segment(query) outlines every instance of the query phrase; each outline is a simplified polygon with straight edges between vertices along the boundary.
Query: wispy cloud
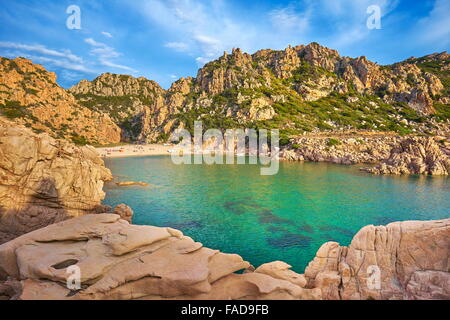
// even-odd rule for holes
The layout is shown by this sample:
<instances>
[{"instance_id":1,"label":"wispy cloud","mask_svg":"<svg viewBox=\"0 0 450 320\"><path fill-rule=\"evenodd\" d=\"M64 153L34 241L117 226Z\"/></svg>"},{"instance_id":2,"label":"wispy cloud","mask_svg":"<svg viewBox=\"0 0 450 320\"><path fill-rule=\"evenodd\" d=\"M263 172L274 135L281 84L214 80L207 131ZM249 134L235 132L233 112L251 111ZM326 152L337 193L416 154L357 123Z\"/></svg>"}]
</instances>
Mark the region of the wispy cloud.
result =
<instances>
[{"instance_id":1,"label":"wispy cloud","mask_svg":"<svg viewBox=\"0 0 450 320\"><path fill-rule=\"evenodd\" d=\"M123 70L134 73L137 73L138 71L132 68L112 61L111 59L119 58L122 54L118 52L112 47L109 46L104 43L96 41L92 38L86 38L84 41L92 47L90 53L98 58L99 63L104 66Z\"/></svg>"},{"instance_id":2,"label":"wispy cloud","mask_svg":"<svg viewBox=\"0 0 450 320\"><path fill-rule=\"evenodd\" d=\"M151 0L139 6L139 11L144 14L152 24L157 24L179 37L171 42L167 42L164 46L179 52L185 52L194 56L200 65L217 57L234 47L239 47L248 52L253 52L262 48L282 49L289 45L305 44L314 41L325 43L338 48L347 46L370 36L370 32L367 28L366 23L368 17L367 9L371 4L380 6L383 17L388 14L398 5L398 0L314 0L296 1L284 6L279 6L267 11L254 12L248 19L239 14L224 1L203 2L192 0Z\"/></svg>"},{"instance_id":3,"label":"wispy cloud","mask_svg":"<svg viewBox=\"0 0 450 320\"><path fill-rule=\"evenodd\" d=\"M102 31L101 34L106 37L109 38L113 38L112 34L108 32L104 31Z\"/></svg>"},{"instance_id":4,"label":"wispy cloud","mask_svg":"<svg viewBox=\"0 0 450 320\"><path fill-rule=\"evenodd\" d=\"M183 42L168 42L163 45L167 48L175 49L173 50L180 52L184 52L188 51L189 47L188 44L187 44Z\"/></svg>"},{"instance_id":5,"label":"wispy cloud","mask_svg":"<svg viewBox=\"0 0 450 320\"><path fill-rule=\"evenodd\" d=\"M225 51L238 46L246 50L251 50L255 47L248 40L255 39L256 31L251 25L233 15L222 1L203 2L188 0L173 0L169 1L155 0L151 0L146 2L139 7L139 11L143 13L148 18L150 23L159 25L168 31L178 35L179 38L164 44L164 47L173 49L178 52L184 52L197 58L195 59L200 65L217 57Z\"/></svg>"},{"instance_id":6,"label":"wispy cloud","mask_svg":"<svg viewBox=\"0 0 450 320\"><path fill-rule=\"evenodd\" d=\"M437 41L444 45L448 45L450 42L450 1L446 0L436 0L434 4L432 9L426 17L419 20L417 29L421 32L418 35L418 39L422 42L428 43L433 43Z\"/></svg>"},{"instance_id":7,"label":"wispy cloud","mask_svg":"<svg viewBox=\"0 0 450 320\"><path fill-rule=\"evenodd\" d=\"M57 57L65 58L73 62L79 63L83 63L83 59L73 54L68 50L59 51L46 48L44 45L37 44L31 45L24 44L12 42L0 42L0 48L16 49L31 52L35 52L40 54L52 56Z\"/></svg>"}]
</instances>

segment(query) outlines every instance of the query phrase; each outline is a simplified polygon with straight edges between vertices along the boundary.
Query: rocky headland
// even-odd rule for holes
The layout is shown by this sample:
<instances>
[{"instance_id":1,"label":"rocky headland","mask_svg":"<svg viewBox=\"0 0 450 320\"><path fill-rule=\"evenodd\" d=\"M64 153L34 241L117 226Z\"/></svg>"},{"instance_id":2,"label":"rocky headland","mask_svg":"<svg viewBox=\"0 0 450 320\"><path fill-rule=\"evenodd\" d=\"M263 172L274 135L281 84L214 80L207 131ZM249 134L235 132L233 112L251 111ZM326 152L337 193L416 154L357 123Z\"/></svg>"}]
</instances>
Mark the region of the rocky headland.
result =
<instances>
[{"instance_id":1,"label":"rocky headland","mask_svg":"<svg viewBox=\"0 0 450 320\"><path fill-rule=\"evenodd\" d=\"M100 204L104 197L103 186L104 182L113 179L110 170L106 168L93 147L87 146L79 147L63 139L55 139L45 133L37 134L24 127L18 127L15 123L7 121L0 121L0 244L23 234L65 219L90 213L105 212L105 207Z\"/></svg>"},{"instance_id":2,"label":"rocky headland","mask_svg":"<svg viewBox=\"0 0 450 320\"><path fill-rule=\"evenodd\" d=\"M335 134L307 135L291 139L289 144L281 149L279 158L290 161L302 161L325 162L348 165L359 164L371 164L372 167L361 168L365 171L374 174L410 174L449 175L450 153L450 144L447 136L425 137L411 136L403 137L390 133L366 133L360 134Z\"/></svg>"},{"instance_id":3,"label":"rocky headland","mask_svg":"<svg viewBox=\"0 0 450 320\"><path fill-rule=\"evenodd\" d=\"M411 137L401 141L392 148L389 157L381 161L378 166L364 169L369 172L376 174L417 174L440 175L448 175L450 172L450 151L448 145L444 147L431 138L419 137Z\"/></svg>"}]
</instances>

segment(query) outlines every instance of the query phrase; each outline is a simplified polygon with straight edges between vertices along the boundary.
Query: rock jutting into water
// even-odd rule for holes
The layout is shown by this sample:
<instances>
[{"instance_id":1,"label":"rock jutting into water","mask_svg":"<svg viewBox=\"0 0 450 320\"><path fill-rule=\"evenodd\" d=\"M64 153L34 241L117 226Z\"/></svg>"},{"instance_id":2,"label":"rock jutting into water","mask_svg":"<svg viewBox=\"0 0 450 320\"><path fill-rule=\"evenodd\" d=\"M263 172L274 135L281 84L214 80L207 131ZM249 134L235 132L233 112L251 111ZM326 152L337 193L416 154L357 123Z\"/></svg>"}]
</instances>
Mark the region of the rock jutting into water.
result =
<instances>
[{"instance_id":1,"label":"rock jutting into water","mask_svg":"<svg viewBox=\"0 0 450 320\"><path fill-rule=\"evenodd\" d=\"M434 138L416 137L401 138L397 136L380 134L372 136L348 136L331 138L325 136L305 137L292 139L291 144L281 151L281 158L292 161L304 161L327 162L347 165L365 163L380 164L374 167L361 169L365 171L376 174L415 174L448 175L450 171L450 150L445 138L444 143L436 142Z\"/></svg>"},{"instance_id":2,"label":"rock jutting into water","mask_svg":"<svg viewBox=\"0 0 450 320\"><path fill-rule=\"evenodd\" d=\"M331 137L327 136L306 136L292 139L291 143L282 150L280 154L281 158L292 161L302 161L325 162L350 165L360 163L377 163L387 158L391 149L400 141L399 137L394 135L385 135L376 134L364 136L335 136Z\"/></svg>"},{"instance_id":3,"label":"rock jutting into water","mask_svg":"<svg viewBox=\"0 0 450 320\"><path fill-rule=\"evenodd\" d=\"M288 264L278 261L262 265L255 270L238 255L222 253L205 247L175 229L146 226L131 225L114 214L96 214L69 219L26 234L0 246L0 280L10 279L0 285L0 297L20 299L373 299L450 299L450 275L448 268L450 229L450 219L434 221L409 221L392 223L386 226L366 226L357 233L348 247L343 247L335 242L327 242L318 251L315 258L307 267L304 275L293 272ZM81 285L78 290L67 289L67 267L79 267ZM372 271L375 267L380 269L379 286L371 287ZM240 274L235 272L245 270Z\"/></svg>"},{"instance_id":4,"label":"rock jutting into water","mask_svg":"<svg viewBox=\"0 0 450 320\"><path fill-rule=\"evenodd\" d=\"M85 214L106 211L101 202L106 194L102 190L104 181L111 180L112 176L110 170L106 168L94 148L88 146L78 147L64 140L56 140L45 134L35 134L31 130L21 127L16 127L7 121L0 121L0 244L25 233L68 218Z\"/></svg>"},{"instance_id":5,"label":"rock jutting into water","mask_svg":"<svg viewBox=\"0 0 450 320\"><path fill-rule=\"evenodd\" d=\"M440 146L432 138L418 137L410 137L400 142L400 144L392 149L389 157L381 162L381 164L373 168L364 168L365 171L377 174L417 174L440 175L448 175L450 171L450 150L446 149L442 150Z\"/></svg>"},{"instance_id":6,"label":"rock jutting into water","mask_svg":"<svg viewBox=\"0 0 450 320\"><path fill-rule=\"evenodd\" d=\"M131 181L127 181L125 182L117 182L116 185L119 186L147 186L150 184L143 182L137 182Z\"/></svg>"}]
</instances>

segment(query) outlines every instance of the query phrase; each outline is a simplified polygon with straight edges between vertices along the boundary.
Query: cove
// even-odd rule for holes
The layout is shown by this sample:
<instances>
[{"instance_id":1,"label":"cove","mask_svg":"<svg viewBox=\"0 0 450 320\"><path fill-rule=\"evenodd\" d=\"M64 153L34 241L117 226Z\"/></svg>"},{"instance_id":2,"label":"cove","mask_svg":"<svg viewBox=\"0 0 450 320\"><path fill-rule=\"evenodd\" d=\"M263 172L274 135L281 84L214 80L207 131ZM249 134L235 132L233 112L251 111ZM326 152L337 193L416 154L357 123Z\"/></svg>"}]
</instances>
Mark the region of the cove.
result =
<instances>
[{"instance_id":1,"label":"cove","mask_svg":"<svg viewBox=\"0 0 450 320\"><path fill-rule=\"evenodd\" d=\"M237 253L256 267L263 263L279 260L292 264L294 271L301 273L323 243L327 241L335 241L347 246L358 230L367 224L382 225L395 221L414 220L428 220L448 218L450 212L449 181L447 177L411 176L377 176L359 171L358 166L347 166L323 163L281 162L278 174L271 176L262 176L258 165L217 164L211 165L174 165L169 156L153 156L105 159L105 164L113 173L116 181L143 181L149 183L148 187L135 186L120 187L111 182L105 184L106 199L104 203L113 206L123 202L134 209L133 223L142 225L167 226L179 229L186 235L192 237L206 246L227 253Z\"/></svg>"}]
</instances>

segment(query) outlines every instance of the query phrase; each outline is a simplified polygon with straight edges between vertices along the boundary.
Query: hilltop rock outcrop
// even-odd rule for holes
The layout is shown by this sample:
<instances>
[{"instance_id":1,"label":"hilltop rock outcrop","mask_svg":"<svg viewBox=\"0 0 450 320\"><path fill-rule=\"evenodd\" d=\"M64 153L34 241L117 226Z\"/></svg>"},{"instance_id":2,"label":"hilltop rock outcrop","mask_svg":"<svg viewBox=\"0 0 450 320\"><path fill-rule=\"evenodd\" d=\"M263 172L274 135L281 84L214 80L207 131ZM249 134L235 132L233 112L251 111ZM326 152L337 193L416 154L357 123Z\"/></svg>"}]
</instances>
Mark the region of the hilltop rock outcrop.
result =
<instances>
[{"instance_id":1,"label":"hilltop rock outcrop","mask_svg":"<svg viewBox=\"0 0 450 320\"><path fill-rule=\"evenodd\" d=\"M24 125L40 132L46 132L54 137L67 139L82 144L87 142L101 144L116 143L120 141L120 128L114 124L108 114L90 109L78 104L73 95L69 93L57 84L55 73L47 71L41 66L23 58L9 59L0 57L0 117L6 118L20 125Z\"/></svg>"},{"instance_id":2,"label":"hilltop rock outcrop","mask_svg":"<svg viewBox=\"0 0 450 320\"><path fill-rule=\"evenodd\" d=\"M448 175L450 172L450 154L445 153L434 139L423 137L412 137L405 139L392 149L388 158L382 161L380 165L372 168L364 168L365 171L377 174L417 174L440 175Z\"/></svg>"},{"instance_id":3,"label":"hilltop rock outcrop","mask_svg":"<svg viewBox=\"0 0 450 320\"><path fill-rule=\"evenodd\" d=\"M56 140L46 134L35 134L30 129L13 126L10 122L0 121L0 244L28 232L68 218L94 212L104 212L101 203L105 195L102 189L104 181L112 179L111 172L107 169L94 148L89 146L78 147L62 139Z\"/></svg>"},{"instance_id":4,"label":"hilltop rock outcrop","mask_svg":"<svg viewBox=\"0 0 450 320\"><path fill-rule=\"evenodd\" d=\"M0 289L0 295L26 299L251 299L450 299L450 276L448 272L450 228L450 219L435 221L412 221L392 223L386 226L366 226L357 233L349 247L341 247L338 243L328 242L321 247L313 261L307 267L304 275L293 272L288 264L278 261L262 265L255 270L238 255L222 253L205 247L175 229L132 225L113 214L98 214L79 217L57 223L24 235L0 246L0 278L10 278ZM73 285L74 266L79 267L80 287L68 289L67 283ZM372 273L377 267L380 271L372 283Z\"/></svg>"},{"instance_id":5,"label":"hilltop rock outcrop","mask_svg":"<svg viewBox=\"0 0 450 320\"><path fill-rule=\"evenodd\" d=\"M110 115L112 119L122 130L122 140L129 141L141 141L143 134L148 132L150 128L154 128L162 124L162 120L165 120L167 116L165 111L166 107L164 101L165 90L160 87L155 81L149 80L143 77L136 78L131 76L106 73L96 78L92 81L82 80L76 85L67 90L72 93L80 104L95 111Z\"/></svg>"}]
</instances>

